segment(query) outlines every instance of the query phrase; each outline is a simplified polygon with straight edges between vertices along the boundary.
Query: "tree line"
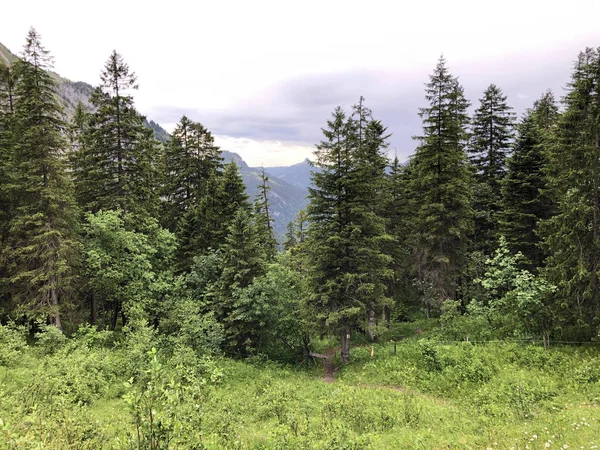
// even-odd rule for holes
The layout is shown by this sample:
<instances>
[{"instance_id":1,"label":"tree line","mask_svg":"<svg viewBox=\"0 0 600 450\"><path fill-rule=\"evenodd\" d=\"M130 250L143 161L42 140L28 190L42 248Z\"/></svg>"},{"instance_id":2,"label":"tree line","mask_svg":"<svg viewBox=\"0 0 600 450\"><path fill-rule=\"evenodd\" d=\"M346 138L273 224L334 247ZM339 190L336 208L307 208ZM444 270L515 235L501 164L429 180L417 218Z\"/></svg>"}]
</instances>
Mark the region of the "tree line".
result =
<instances>
[{"instance_id":1,"label":"tree line","mask_svg":"<svg viewBox=\"0 0 600 450\"><path fill-rule=\"evenodd\" d=\"M339 336L344 360L348 360L351 334L358 331L376 340L379 327L414 316L416 310L450 323L453 317L485 317L485 326L503 332L553 337L567 333L587 339L597 338L598 306L600 105L600 50L587 49L579 55L561 108L551 92L546 92L518 121L500 87L488 86L472 116L462 87L441 57L425 88L426 106L418 111L424 125L414 153L407 163L387 159L389 133L361 98L349 113L336 107L316 148L309 207L290 224L280 253L272 229L268 178L263 170L256 199L249 199L235 162L225 163L209 129L183 116L166 144L159 143L136 110L131 92L137 89L137 78L116 50L106 61L87 108L80 103L72 117L66 117L58 101L56 81L51 75L52 59L34 28L28 33L21 60L0 70L0 320L31 324L50 323L68 332L86 323L114 329L144 323L194 346L215 343L231 354L297 355L308 349L311 337L331 332Z\"/></svg>"}]
</instances>

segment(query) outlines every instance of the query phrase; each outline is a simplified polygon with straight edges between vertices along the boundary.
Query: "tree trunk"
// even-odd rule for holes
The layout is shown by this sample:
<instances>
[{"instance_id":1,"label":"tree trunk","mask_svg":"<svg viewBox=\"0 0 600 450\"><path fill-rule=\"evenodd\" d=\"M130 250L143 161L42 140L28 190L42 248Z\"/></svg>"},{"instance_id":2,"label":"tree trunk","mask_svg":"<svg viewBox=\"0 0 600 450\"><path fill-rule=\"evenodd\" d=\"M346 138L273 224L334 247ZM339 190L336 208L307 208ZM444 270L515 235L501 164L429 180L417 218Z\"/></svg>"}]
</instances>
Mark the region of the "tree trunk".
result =
<instances>
[{"instance_id":1,"label":"tree trunk","mask_svg":"<svg viewBox=\"0 0 600 450\"><path fill-rule=\"evenodd\" d=\"M116 328L119 311L120 310L118 302L117 304L116 302L113 309L113 313L111 319L111 329L113 332Z\"/></svg>"},{"instance_id":2,"label":"tree trunk","mask_svg":"<svg viewBox=\"0 0 600 450\"><path fill-rule=\"evenodd\" d=\"M350 352L350 327L344 327L341 331L341 359L343 363L349 362Z\"/></svg>"},{"instance_id":3,"label":"tree trunk","mask_svg":"<svg viewBox=\"0 0 600 450\"><path fill-rule=\"evenodd\" d=\"M385 305L384 308L384 319L386 326L389 330L390 327L391 321L391 308L389 305Z\"/></svg>"},{"instance_id":4,"label":"tree trunk","mask_svg":"<svg viewBox=\"0 0 600 450\"><path fill-rule=\"evenodd\" d=\"M58 329L62 331L62 326L59 309L58 301L58 297L55 286L51 289L51 297L52 307L55 308L55 311L52 319L55 325Z\"/></svg>"},{"instance_id":5,"label":"tree trunk","mask_svg":"<svg viewBox=\"0 0 600 450\"><path fill-rule=\"evenodd\" d=\"M372 304L369 305L368 316L368 334L370 341L374 341L377 337L376 333L375 318L375 312Z\"/></svg>"},{"instance_id":6,"label":"tree trunk","mask_svg":"<svg viewBox=\"0 0 600 450\"><path fill-rule=\"evenodd\" d=\"M95 293L96 292L92 291L90 297L90 324L95 325L97 321L97 307Z\"/></svg>"}]
</instances>

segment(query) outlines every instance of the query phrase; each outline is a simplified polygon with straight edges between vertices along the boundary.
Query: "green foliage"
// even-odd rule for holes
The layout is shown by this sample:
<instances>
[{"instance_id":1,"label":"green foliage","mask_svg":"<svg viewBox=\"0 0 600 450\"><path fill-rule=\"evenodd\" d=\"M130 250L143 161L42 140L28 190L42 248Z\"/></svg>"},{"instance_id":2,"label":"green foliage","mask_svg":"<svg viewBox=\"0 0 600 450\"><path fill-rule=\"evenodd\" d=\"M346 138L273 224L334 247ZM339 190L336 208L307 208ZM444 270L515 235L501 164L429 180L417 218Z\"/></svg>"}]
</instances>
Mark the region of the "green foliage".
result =
<instances>
[{"instance_id":1,"label":"green foliage","mask_svg":"<svg viewBox=\"0 0 600 450\"><path fill-rule=\"evenodd\" d=\"M487 261L488 269L481 281L487 297L487 303L492 319L497 325L502 322L512 330L517 335L525 336L534 335L542 335L546 340L554 327L556 317L551 304L548 303L548 298L556 288L540 276L535 276L525 269L519 269L519 262L524 256L519 253L513 256L507 246L505 239L501 237L500 244L493 258Z\"/></svg>"},{"instance_id":2,"label":"green foliage","mask_svg":"<svg viewBox=\"0 0 600 450\"><path fill-rule=\"evenodd\" d=\"M14 86L15 102L10 126L14 136L8 167L8 183L3 189L3 193L7 192L11 207L11 215L8 223L6 241L0 250L3 282L8 285L14 314L42 320L49 318L57 327L61 328L61 304L66 304L73 289L73 267L76 263L79 248L74 230L76 213L71 182L67 174L63 155L66 145L62 132L65 126L62 120L62 111L56 97L56 83L47 71L53 63L48 51L42 46L39 34L32 28L29 32L23 52L23 60L15 63L16 80Z\"/></svg>"},{"instance_id":3,"label":"green foliage","mask_svg":"<svg viewBox=\"0 0 600 450\"><path fill-rule=\"evenodd\" d=\"M600 90L600 54L598 49L588 48L578 57L566 95L563 100L565 109L557 123L553 145L549 146L549 160L548 167L550 186L557 202L555 215L543 223L540 231L544 237L544 248L548 252L546 276L557 288L554 300L563 317L569 322L585 331L588 339L597 337L597 326L600 319L600 274L598 264L600 260L600 222L600 169L598 157L600 146L600 105L597 101Z\"/></svg>"},{"instance_id":4,"label":"green foliage","mask_svg":"<svg viewBox=\"0 0 600 450\"><path fill-rule=\"evenodd\" d=\"M479 107L474 113L472 123L473 133L469 147L470 159L475 171L476 183L473 190L474 228L474 246L488 255L496 245L498 226L498 218L501 211L501 187L506 171L506 160L512 144L514 129L514 114L511 107L506 104L506 97L496 85L491 84L485 91Z\"/></svg>"},{"instance_id":5,"label":"green foliage","mask_svg":"<svg viewBox=\"0 0 600 450\"><path fill-rule=\"evenodd\" d=\"M426 96L429 106L421 109L419 114L423 122L423 136L419 137L420 144L412 157L411 168L414 172L411 177L411 197L416 209L413 213L414 233L412 240L413 263L418 280L425 286L431 286L438 303L448 298L453 298L458 286L459 268L463 264L471 230L471 172L465 150L467 140L468 108L469 104L457 79L449 73L445 59L441 57L426 87Z\"/></svg>"},{"instance_id":6,"label":"green foliage","mask_svg":"<svg viewBox=\"0 0 600 450\"><path fill-rule=\"evenodd\" d=\"M101 210L113 210L120 209L134 214L133 218L142 220L150 216L156 217L159 196L158 163L160 161L158 144L153 137L153 131L144 125L144 118L135 109L131 90L137 89L137 78L124 61L121 55L113 50L100 75L101 83L93 92L90 100L94 110L85 117L84 124L81 128L79 142L72 160L72 164L78 201L85 211L96 213Z\"/></svg>"},{"instance_id":7,"label":"green foliage","mask_svg":"<svg viewBox=\"0 0 600 450\"><path fill-rule=\"evenodd\" d=\"M102 303L107 314L111 313L111 328L115 328L119 313L123 310L127 313L135 305L141 305L148 317L156 317L160 312L159 300L173 288L172 261L175 248L175 237L169 232L159 227L155 219L147 219L139 225L138 232L133 229L131 216L120 211L101 211L95 214L88 213L83 227L85 235L84 266L89 285L93 291L97 301Z\"/></svg>"},{"instance_id":8,"label":"green foliage","mask_svg":"<svg viewBox=\"0 0 600 450\"><path fill-rule=\"evenodd\" d=\"M371 113L364 105L362 96L359 103L353 107L353 115L348 118L338 106L323 131L324 139L317 147L315 165L321 170L312 174L313 187L309 188L310 204L308 210L310 224L308 240L306 244L307 259L306 265L311 281L312 294L309 298L310 313L315 316L321 328L341 334L343 360L349 357L349 332L359 324L373 332L374 318L382 309L387 300L385 296L385 280L389 273L388 267L391 257L383 252L383 247L391 238L386 233L384 220L372 206L378 203L381 190L383 186L386 160L382 153L386 147L386 129L371 117Z\"/></svg>"},{"instance_id":9,"label":"green foliage","mask_svg":"<svg viewBox=\"0 0 600 450\"><path fill-rule=\"evenodd\" d=\"M0 325L0 366L11 367L17 364L27 344L27 329L24 327L20 327L14 324L4 325Z\"/></svg>"},{"instance_id":10,"label":"green foliage","mask_svg":"<svg viewBox=\"0 0 600 450\"><path fill-rule=\"evenodd\" d=\"M527 259L525 267L534 272L538 267L542 267L545 254L541 247L538 229L540 221L550 219L555 204L549 192L548 173L548 148L551 144L551 133L558 117L558 109L552 93L547 91L526 113L518 127L518 134L512 155L507 161L507 173L502 185L502 211L500 219L500 230L506 238L508 246L514 253L521 252Z\"/></svg>"}]
</instances>

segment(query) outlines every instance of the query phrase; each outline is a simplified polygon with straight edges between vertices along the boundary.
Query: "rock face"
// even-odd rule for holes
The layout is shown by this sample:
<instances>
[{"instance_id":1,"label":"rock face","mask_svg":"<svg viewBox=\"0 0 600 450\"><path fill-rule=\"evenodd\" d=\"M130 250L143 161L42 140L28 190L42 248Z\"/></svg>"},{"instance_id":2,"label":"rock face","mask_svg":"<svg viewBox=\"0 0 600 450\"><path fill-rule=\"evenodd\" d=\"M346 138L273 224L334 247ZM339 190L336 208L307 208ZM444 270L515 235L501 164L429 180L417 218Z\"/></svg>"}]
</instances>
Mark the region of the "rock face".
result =
<instances>
[{"instance_id":1,"label":"rock face","mask_svg":"<svg viewBox=\"0 0 600 450\"><path fill-rule=\"evenodd\" d=\"M265 172L269 178L271 211L274 219L274 228L278 242L282 243L288 222L293 221L299 210L307 207L307 189L310 183L310 173L312 169L310 161L306 160L300 163L290 166L266 167ZM51 73L58 83L58 92L67 120L71 118L78 103L82 102L88 109L93 109L89 99L94 89L92 85L81 81L75 82L62 77L52 71ZM239 167L245 184L247 193L252 201L258 192L261 169L250 167L238 154L227 151L223 151L224 162L234 160ZM163 143L167 142L171 137L158 123L146 119L145 123L147 127L152 129L157 140ZM0 43L0 65L12 65L19 59L10 50Z\"/></svg>"}]
</instances>

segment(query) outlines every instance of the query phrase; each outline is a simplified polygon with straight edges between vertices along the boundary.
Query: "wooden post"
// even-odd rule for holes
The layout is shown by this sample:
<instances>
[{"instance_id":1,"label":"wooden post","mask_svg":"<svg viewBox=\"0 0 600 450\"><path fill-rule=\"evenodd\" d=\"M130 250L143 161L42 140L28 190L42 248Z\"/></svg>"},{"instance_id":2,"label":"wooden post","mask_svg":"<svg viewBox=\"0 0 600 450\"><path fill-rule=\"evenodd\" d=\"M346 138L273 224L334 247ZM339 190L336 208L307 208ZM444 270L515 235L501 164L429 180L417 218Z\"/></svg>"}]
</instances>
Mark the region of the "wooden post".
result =
<instances>
[{"instance_id":1,"label":"wooden post","mask_svg":"<svg viewBox=\"0 0 600 450\"><path fill-rule=\"evenodd\" d=\"M397 348L397 344L394 340L394 355L396 354Z\"/></svg>"}]
</instances>

